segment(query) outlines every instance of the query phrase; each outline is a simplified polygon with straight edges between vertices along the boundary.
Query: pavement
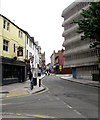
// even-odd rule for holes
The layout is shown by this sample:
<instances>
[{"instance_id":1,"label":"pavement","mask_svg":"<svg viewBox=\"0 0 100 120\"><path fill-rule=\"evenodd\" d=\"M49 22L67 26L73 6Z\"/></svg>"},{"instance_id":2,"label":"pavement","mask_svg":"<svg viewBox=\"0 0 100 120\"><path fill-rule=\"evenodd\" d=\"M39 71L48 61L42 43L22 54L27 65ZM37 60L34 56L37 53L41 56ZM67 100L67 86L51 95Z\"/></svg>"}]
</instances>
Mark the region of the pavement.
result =
<instances>
[{"instance_id":1,"label":"pavement","mask_svg":"<svg viewBox=\"0 0 100 120\"><path fill-rule=\"evenodd\" d=\"M72 78L74 77L70 74L63 74L65 75L61 74L63 75L59 74L57 75L55 76L57 76L64 80L65 80L78 83L81 84L87 85L100 88L100 82L98 81L89 80L85 79L78 79Z\"/></svg>"},{"instance_id":2,"label":"pavement","mask_svg":"<svg viewBox=\"0 0 100 120\"><path fill-rule=\"evenodd\" d=\"M7 85L1 86L0 87L0 99L7 98L15 97L20 96L22 96L30 94L34 94L42 91L46 89L44 85L42 83L40 87L39 86L39 79L43 80L41 79L43 79L45 75L41 75L41 77L37 77L37 85L33 87L33 90L30 89L30 80L28 80L22 83L15 83Z\"/></svg>"},{"instance_id":3,"label":"pavement","mask_svg":"<svg viewBox=\"0 0 100 120\"><path fill-rule=\"evenodd\" d=\"M40 88L39 86L39 79L42 79L46 76L44 75L40 76L42 77L37 77L37 86L34 86L32 91L31 89L30 91L30 80L28 80L22 83L17 83L1 86L0 87L0 99L7 98L15 97L20 96L22 96L30 94L34 94L42 91L46 89L46 88L42 83ZM64 80L65 80L73 82L76 82L82 84L91 86L100 88L100 82L98 81L87 80L81 79L74 79L71 74L57 74L55 75Z\"/></svg>"}]
</instances>

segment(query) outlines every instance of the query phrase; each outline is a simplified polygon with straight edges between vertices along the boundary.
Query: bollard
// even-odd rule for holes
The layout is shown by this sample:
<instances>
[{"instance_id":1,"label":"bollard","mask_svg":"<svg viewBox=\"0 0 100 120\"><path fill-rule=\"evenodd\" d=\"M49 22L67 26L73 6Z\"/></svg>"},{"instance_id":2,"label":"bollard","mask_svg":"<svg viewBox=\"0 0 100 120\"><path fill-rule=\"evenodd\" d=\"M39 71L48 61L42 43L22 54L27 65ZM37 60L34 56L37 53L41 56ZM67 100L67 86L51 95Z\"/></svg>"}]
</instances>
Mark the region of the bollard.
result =
<instances>
[{"instance_id":1,"label":"bollard","mask_svg":"<svg viewBox=\"0 0 100 120\"><path fill-rule=\"evenodd\" d=\"M39 87L41 87L41 79L39 79Z\"/></svg>"}]
</instances>

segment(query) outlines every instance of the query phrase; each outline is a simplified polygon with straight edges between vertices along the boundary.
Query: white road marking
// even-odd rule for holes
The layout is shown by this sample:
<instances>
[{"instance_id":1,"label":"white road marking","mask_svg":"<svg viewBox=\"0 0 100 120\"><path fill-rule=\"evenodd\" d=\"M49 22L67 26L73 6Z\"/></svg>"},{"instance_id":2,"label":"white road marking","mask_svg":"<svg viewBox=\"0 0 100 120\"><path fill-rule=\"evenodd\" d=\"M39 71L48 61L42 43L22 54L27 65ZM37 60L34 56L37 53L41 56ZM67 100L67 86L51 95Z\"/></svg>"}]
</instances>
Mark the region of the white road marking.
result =
<instances>
[{"instance_id":1,"label":"white road marking","mask_svg":"<svg viewBox=\"0 0 100 120\"><path fill-rule=\"evenodd\" d=\"M67 107L71 109L72 109L72 106L71 106L67 104Z\"/></svg>"},{"instance_id":2,"label":"white road marking","mask_svg":"<svg viewBox=\"0 0 100 120\"><path fill-rule=\"evenodd\" d=\"M81 113L76 110L73 111L75 112L79 115L83 115Z\"/></svg>"}]
</instances>

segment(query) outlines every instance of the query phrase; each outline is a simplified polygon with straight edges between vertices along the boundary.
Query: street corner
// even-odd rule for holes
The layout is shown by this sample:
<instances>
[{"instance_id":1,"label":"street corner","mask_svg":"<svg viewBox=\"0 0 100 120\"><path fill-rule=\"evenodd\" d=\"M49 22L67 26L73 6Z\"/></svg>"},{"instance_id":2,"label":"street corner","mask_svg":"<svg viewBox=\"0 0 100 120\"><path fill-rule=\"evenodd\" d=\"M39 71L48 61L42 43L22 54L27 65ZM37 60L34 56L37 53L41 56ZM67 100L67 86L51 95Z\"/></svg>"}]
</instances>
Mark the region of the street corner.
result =
<instances>
[{"instance_id":1,"label":"street corner","mask_svg":"<svg viewBox=\"0 0 100 120\"><path fill-rule=\"evenodd\" d=\"M26 95L30 93L26 90L17 90L15 91L9 91L9 92L6 96L6 98L14 97L19 96Z\"/></svg>"},{"instance_id":2,"label":"street corner","mask_svg":"<svg viewBox=\"0 0 100 120\"><path fill-rule=\"evenodd\" d=\"M39 94L46 91L46 87L42 86L43 87L36 87L32 89L34 90L29 90L27 91L31 94Z\"/></svg>"}]
</instances>

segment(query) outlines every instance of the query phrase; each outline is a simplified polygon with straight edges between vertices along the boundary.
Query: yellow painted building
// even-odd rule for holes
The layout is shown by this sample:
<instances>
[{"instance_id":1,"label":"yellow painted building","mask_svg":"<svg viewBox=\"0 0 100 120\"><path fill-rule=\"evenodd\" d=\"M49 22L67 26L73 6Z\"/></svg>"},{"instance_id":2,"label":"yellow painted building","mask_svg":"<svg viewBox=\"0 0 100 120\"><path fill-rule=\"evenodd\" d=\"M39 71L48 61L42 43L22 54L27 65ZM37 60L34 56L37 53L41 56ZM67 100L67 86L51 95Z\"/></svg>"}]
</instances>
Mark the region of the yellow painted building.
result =
<instances>
[{"instance_id":1,"label":"yellow painted building","mask_svg":"<svg viewBox=\"0 0 100 120\"><path fill-rule=\"evenodd\" d=\"M24 82L26 79L26 65L24 61L26 54L26 50L25 39L27 35L27 32L23 30L16 25L14 23L4 16L0 14L0 85L11 84L9 83Z\"/></svg>"},{"instance_id":2,"label":"yellow painted building","mask_svg":"<svg viewBox=\"0 0 100 120\"><path fill-rule=\"evenodd\" d=\"M17 60L19 60L23 61L25 58L25 31L20 28L4 16L0 14L0 56L6 57L8 58L12 58L17 57ZM20 55L17 54L19 46L22 50L23 51L23 55L20 54Z\"/></svg>"}]
</instances>

